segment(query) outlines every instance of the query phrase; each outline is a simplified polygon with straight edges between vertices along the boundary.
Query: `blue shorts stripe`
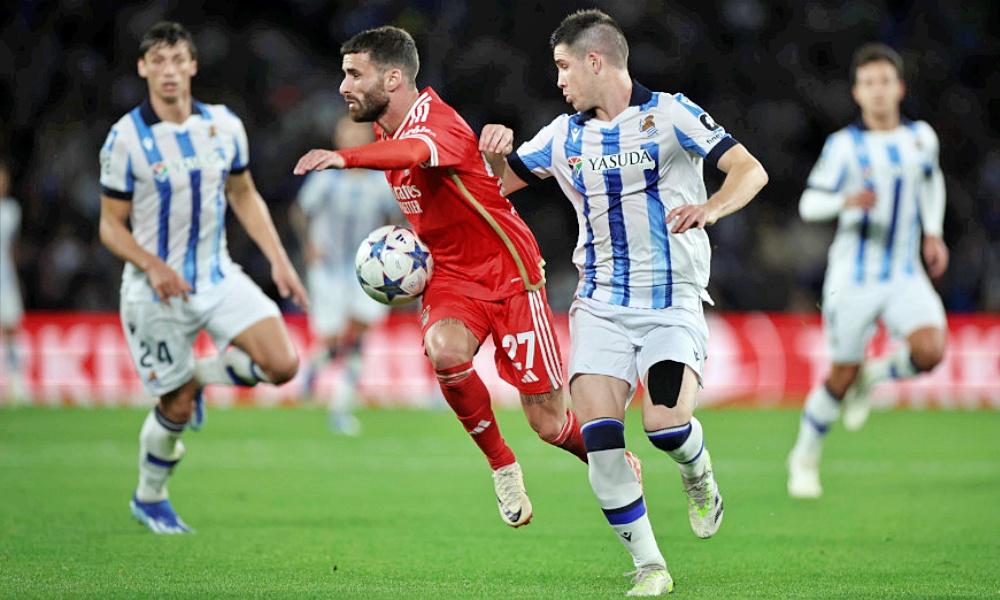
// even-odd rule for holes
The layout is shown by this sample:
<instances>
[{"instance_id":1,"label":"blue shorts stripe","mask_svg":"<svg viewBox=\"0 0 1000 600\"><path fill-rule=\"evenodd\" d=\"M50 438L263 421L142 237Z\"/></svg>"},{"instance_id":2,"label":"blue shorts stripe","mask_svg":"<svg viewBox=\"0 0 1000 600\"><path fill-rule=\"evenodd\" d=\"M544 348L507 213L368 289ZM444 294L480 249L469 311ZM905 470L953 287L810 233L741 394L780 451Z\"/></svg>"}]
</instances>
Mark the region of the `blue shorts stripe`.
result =
<instances>
[{"instance_id":1,"label":"blue shorts stripe","mask_svg":"<svg viewBox=\"0 0 1000 600\"><path fill-rule=\"evenodd\" d=\"M638 499L625 506L614 509L602 509L610 525L625 525L636 521L646 514L646 509L643 497L641 495Z\"/></svg>"}]
</instances>

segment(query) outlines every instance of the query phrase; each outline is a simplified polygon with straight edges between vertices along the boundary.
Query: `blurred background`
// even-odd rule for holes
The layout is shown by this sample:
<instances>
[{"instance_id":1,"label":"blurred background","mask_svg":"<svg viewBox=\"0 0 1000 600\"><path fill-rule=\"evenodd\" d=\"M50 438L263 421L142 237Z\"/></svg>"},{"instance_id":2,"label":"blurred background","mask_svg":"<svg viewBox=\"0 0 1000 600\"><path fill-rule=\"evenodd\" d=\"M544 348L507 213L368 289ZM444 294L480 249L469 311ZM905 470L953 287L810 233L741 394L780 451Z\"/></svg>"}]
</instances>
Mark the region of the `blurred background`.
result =
<instances>
[{"instance_id":1,"label":"blurred background","mask_svg":"<svg viewBox=\"0 0 1000 600\"><path fill-rule=\"evenodd\" d=\"M111 124L143 99L146 89L135 68L139 36L161 19L180 20L194 33L200 55L194 95L202 101L227 104L245 121L251 143L251 169L286 244L301 268L301 257L286 214L302 181L290 173L297 158L310 147L329 146L328 133L345 106L338 94L341 43L359 30L384 24L403 26L415 37L423 62L417 83L432 86L478 131L488 121L512 125L522 141L567 108L556 88L547 37L569 10L596 5L612 14L625 28L631 44L630 69L637 79L654 90L681 91L699 103L764 162L772 181L749 208L711 228L714 254L711 292L723 310L816 311L832 226L805 225L797 215L798 197L826 136L857 117L849 92L848 67L853 50L865 41L884 41L903 53L909 90L903 113L929 122L938 132L948 195L945 238L952 251L952 266L938 285L949 312L1000 311L1000 71L996 68L1000 43L1000 2L955 3L725 0L717 2L486 2L368 0L365 4L304 0L285 2L123 2L67 0L52 2L20 1L3 18L0 51L0 153L13 171L12 195L22 203L23 224L15 255L27 310L116 310L121 263L98 242L98 150ZM577 228L571 207L552 183L514 195L513 201L538 238L549 267L549 297L556 311L568 308L577 276L569 258ZM230 252L273 297L267 262L232 218L229 225ZM720 184L718 173L706 173L710 192Z\"/></svg>"}]
</instances>

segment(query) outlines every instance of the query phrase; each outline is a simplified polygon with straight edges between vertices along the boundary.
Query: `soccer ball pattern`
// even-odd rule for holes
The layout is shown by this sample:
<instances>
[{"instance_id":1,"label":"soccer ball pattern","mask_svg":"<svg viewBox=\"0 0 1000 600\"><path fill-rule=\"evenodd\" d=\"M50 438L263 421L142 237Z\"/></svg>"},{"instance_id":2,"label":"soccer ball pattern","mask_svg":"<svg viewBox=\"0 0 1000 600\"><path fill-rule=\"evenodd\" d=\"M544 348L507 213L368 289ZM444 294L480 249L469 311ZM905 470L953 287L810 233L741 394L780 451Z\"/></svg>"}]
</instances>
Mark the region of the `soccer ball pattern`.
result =
<instances>
[{"instance_id":1,"label":"soccer ball pattern","mask_svg":"<svg viewBox=\"0 0 1000 600\"><path fill-rule=\"evenodd\" d=\"M373 299L386 305L400 305L413 301L422 294L433 269L433 260L427 248L410 229L388 225L379 228L368 235L359 247L355 259L356 273L362 289Z\"/></svg>"}]
</instances>

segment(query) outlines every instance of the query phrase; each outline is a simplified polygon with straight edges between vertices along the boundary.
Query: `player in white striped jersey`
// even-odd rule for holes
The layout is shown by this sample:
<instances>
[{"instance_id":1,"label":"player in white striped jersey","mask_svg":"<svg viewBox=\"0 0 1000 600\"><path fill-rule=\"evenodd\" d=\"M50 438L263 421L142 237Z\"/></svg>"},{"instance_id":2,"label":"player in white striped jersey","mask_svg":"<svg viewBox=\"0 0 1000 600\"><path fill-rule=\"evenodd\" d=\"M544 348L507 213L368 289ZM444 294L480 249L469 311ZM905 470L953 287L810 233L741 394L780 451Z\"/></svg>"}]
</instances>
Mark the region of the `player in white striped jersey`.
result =
<instances>
[{"instance_id":1,"label":"player in white striped jersey","mask_svg":"<svg viewBox=\"0 0 1000 600\"><path fill-rule=\"evenodd\" d=\"M942 304L928 277L938 277L947 269L948 251L942 237L946 189L938 161L938 139L927 122L902 119L899 106L905 91L902 60L894 50L881 44L867 44L856 51L852 64L853 96L861 110L861 120L831 135L810 175L807 188L800 200L800 214L806 221L838 220L837 234L830 251L823 293L823 321L833 364L828 378L810 392L805 404L797 441L789 459L788 491L793 497L812 498L820 496L819 465L823 438L843 408L844 428L856 431L868 417L870 387L882 380L907 378L934 368L944 355L946 317ZM865 362L865 348L875 330L876 319L881 319L893 336L906 340L897 352Z\"/></svg>"},{"instance_id":2,"label":"player in white striped jersey","mask_svg":"<svg viewBox=\"0 0 1000 600\"><path fill-rule=\"evenodd\" d=\"M10 174L6 164L0 161L0 340L3 346L2 351L4 362L2 368L6 386L0 395L0 399L5 398L11 402L24 400L27 392L21 368L17 346L17 336L23 314L23 306L13 253L14 242L20 229L21 217L21 208L17 201L9 195L10 187Z\"/></svg>"},{"instance_id":3,"label":"player in white striped jersey","mask_svg":"<svg viewBox=\"0 0 1000 600\"><path fill-rule=\"evenodd\" d=\"M360 424L352 413L361 366L361 345L364 334L370 325L385 317L390 308L369 298L359 285L355 271L355 255L359 244L370 232L398 218L398 204L382 172L364 169L314 171L308 175L299 192L296 209L292 214L303 247L308 268L306 280L311 299L310 323L321 342L308 364L305 380L309 394L315 393L315 380L324 366L333 359L341 364L340 377L329 400L330 424L332 431L356 436L360 431ZM337 122L333 138L334 148L356 147L372 142L374 138L371 127L354 122L348 115Z\"/></svg>"},{"instance_id":4,"label":"player in white striped jersey","mask_svg":"<svg viewBox=\"0 0 1000 600\"><path fill-rule=\"evenodd\" d=\"M222 105L206 105L191 98L191 80L197 71L196 50L189 32L175 22L154 25L141 39L137 69L148 85L149 98L118 121L111 130L100 152L102 195L100 234L103 244L126 262L121 288L121 318L132 357L147 393L160 398L140 431L139 484L130 504L133 515L156 533L182 533L190 530L175 513L167 497L166 481L185 450L180 438L187 424L201 426L201 388L207 384L254 385L259 382L282 383L294 377L299 362L277 307L230 258L226 249L225 216L228 205L271 264L272 277L280 293L306 306L306 293L281 244L266 207L248 171L248 142L241 120ZM200 330L206 330L221 351L216 355L195 360L192 346Z\"/></svg>"},{"instance_id":5,"label":"player in white striped jersey","mask_svg":"<svg viewBox=\"0 0 1000 600\"><path fill-rule=\"evenodd\" d=\"M691 525L698 537L711 537L721 522L723 507L698 420L693 415L707 344L707 329L702 310L709 275L710 247L704 227L746 205L768 180L759 162L696 104L681 94L652 92L631 79L627 69L628 45L616 21L598 10L586 10L569 15L552 35L551 44L563 95L578 113L560 116L512 154L512 131L502 126L486 126L480 145L494 169L503 173L503 188L509 194L538 179L553 176L578 212L579 236L574 257L581 279L570 313L572 344L570 395L581 419L588 454L590 482L608 520L632 556L636 572L631 595L659 595L673 586L647 518L641 486L625 459L623 413L639 379L649 392L643 400L643 424L650 441L677 461L688 496ZM706 162L728 174L720 190L708 199L701 171Z\"/></svg>"}]
</instances>

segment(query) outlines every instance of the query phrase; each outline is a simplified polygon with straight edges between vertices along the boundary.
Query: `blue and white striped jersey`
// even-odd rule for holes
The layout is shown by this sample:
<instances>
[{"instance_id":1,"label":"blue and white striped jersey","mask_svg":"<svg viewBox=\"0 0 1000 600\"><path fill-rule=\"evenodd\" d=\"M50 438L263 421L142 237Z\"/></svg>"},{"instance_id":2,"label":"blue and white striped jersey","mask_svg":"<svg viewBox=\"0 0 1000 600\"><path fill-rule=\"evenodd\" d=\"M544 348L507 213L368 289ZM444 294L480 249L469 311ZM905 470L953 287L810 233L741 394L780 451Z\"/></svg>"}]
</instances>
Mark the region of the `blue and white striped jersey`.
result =
<instances>
[{"instance_id":1,"label":"blue and white striped jersey","mask_svg":"<svg viewBox=\"0 0 1000 600\"><path fill-rule=\"evenodd\" d=\"M320 251L324 268L328 270L353 273L355 254L360 243L367 235L400 215L398 204L382 172L363 169L335 170L331 169L309 173L298 194L297 202L308 219L309 239Z\"/></svg>"},{"instance_id":2,"label":"blue and white striped jersey","mask_svg":"<svg viewBox=\"0 0 1000 600\"><path fill-rule=\"evenodd\" d=\"M509 165L526 183L553 175L577 211L579 231L573 258L581 276L576 295L622 306L658 308L699 303L707 297L711 253L707 233L702 229L693 229L679 235L670 233L665 214L677 206L703 203L708 199L703 179L703 162L716 165L720 157L737 142L703 110L681 94L654 93L634 81L630 106L610 122L599 121L592 112L561 115L508 157Z\"/></svg>"},{"instance_id":3,"label":"blue and white striped jersey","mask_svg":"<svg viewBox=\"0 0 1000 600\"><path fill-rule=\"evenodd\" d=\"M248 140L242 121L225 106L193 102L193 114L182 124L160 121L147 100L114 124L100 152L102 192L110 197L132 201L130 219L133 236L144 249L159 256L186 279L196 293L209 288L221 281L233 264L228 254L225 232L226 196L225 189L227 176L244 172L248 164ZM122 297L136 298L152 292L145 274L127 262L122 281Z\"/></svg>"},{"instance_id":4,"label":"blue and white striped jersey","mask_svg":"<svg viewBox=\"0 0 1000 600\"><path fill-rule=\"evenodd\" d=\"M806 195L815 190L844 198L867 187L875 192L878 200L872 209L846 208L839 211L837 234L829 252L826 281L838 286L890 281L894 278L924 272L920 256L922 229L939 236L943 216L944 190L938 163L938 139L930 125L922 121L905 121L893 131L871 131L859 122L831 134L809 177ZM937 215L922 215L920 206L931 199Z\"/></svg>"}]
</instances>

